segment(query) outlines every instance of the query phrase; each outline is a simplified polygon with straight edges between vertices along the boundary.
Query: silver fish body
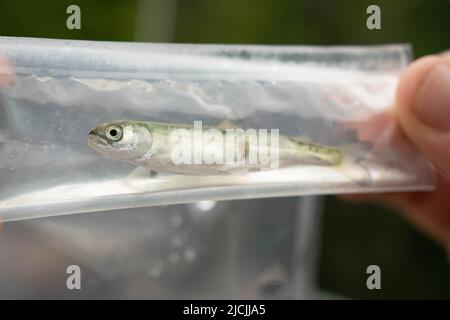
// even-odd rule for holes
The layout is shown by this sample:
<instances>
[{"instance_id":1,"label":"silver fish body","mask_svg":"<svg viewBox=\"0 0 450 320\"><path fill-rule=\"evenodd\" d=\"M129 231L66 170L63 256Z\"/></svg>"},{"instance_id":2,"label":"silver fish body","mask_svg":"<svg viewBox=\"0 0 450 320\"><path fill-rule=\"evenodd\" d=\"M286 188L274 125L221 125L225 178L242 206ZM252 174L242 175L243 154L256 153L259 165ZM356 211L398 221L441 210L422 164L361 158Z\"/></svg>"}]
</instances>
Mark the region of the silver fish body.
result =
<instances>
[{"instance_id":1,"label":"silver fish body","mask_svg":"<svg viewBox=\"0 0 450 320\"><path fill-rule=\"evenodd\" d=\"M275 140L271 134L264 143L247 135L248 131L231 127L225 128L221 125L201 127L200 135L195 125L189 125L121 120L100 125L91 130L88 136L88 145L93 149L109 157L128 161L138 166L147 168L153 171L190 175L226 174L235 172L271 169L305 163L332 166L341 164L343 160L343 153L339 148L310 143L303 139L276 135ZM181 161L173 155L180 154L189 161ZM215 160L222 157L224 161L208 161L208 157ZM182 153L186 151L192 155ZM222 134L223 140L219 139Z\"/></svg>"}]
</instances>

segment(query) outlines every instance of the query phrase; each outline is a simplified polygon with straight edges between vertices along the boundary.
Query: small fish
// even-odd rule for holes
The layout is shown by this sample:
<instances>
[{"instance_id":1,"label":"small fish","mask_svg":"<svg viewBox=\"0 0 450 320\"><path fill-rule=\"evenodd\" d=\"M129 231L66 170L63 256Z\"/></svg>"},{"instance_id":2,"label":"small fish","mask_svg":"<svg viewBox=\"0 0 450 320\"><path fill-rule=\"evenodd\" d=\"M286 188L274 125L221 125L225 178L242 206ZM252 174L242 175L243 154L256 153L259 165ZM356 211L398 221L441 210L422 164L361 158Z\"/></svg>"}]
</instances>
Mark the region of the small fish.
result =
<instances>
[{"instance_id":1,"label":"small fish","mask_svg":"<svg viewBox=\"0 0 450 320\"><path fill-rule=\"evenodd\" d=\"M361 148L361 144L350 145L342 148L322 145L312 143L303 138L278 135L273 139L272 131L268 134L269 138L265 139L266 143L262 143L258 140L253 140L246 136L242 139L243 143L237 143L237 138L233 137L229 141L236 143L237 147L231 158L234 161L209 161L182 163L175 163L173 156L175 148L186 147L190 152L196 147L201 146L201 152L214 156L223 155L229 150L222 139L204 141L209 129L213 129L225 137L234 130L238 129L230 123L225 121L215 126L202 126L199 136L196 125L173 124L153 122L145 122L129 120L122 120L99 125L90 131L88 137L88 144L92 149L112 158L128 161L138 166L147 168L152 171L178 174L195 175L227 174L235 172L255 171L273 168L274 161L280 167L302 164L312 164L338 167L346 163L346 151L354 155L356 150L359 155L368 148ZM252 150L257 153L256 160L262 160L261 154L268 155L269 161L251 162ZM174 130L181 130L188 135L184 141L173 135ZM276 159L269 157L275 155Z\"/></svg>"}]
</instances>

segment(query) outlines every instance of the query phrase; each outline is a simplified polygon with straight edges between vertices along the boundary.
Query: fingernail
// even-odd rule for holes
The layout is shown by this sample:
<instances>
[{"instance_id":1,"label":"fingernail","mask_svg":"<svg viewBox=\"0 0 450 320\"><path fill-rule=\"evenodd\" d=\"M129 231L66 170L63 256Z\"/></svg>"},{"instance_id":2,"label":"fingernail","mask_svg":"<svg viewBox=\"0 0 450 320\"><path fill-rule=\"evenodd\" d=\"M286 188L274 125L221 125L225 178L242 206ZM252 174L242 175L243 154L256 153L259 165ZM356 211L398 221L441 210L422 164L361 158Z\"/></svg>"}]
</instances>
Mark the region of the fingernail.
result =
<instances>
[{"instance_id":1,"label":"fingernail","mask_svg":"<svg viewBox=\"0 0 450 320\"><path fill-rule=\"evenodd\" d=\"M450 130L450 65L443 62L439 62L434 65L428 73L418 90L415 103L413 105L413 109L419 121L432 128L445 131Z\"/></svg>"}]
</instances>

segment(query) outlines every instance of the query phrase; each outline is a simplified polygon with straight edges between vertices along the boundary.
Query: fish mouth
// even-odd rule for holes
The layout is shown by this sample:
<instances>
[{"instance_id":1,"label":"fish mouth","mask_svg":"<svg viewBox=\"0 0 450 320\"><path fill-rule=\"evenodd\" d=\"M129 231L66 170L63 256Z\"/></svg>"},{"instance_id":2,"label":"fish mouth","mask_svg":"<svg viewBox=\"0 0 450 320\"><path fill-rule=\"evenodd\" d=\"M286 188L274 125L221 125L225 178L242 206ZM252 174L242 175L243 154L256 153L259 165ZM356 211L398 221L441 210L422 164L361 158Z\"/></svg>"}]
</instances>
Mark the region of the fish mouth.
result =
<instances>
[{"instance_id":1,"label":"fish mouth","mask_svg":"<svg viewBox=\"0 0 450 320\"><path fill-rule=\"evenodd\" d=\"M102 138L98 137L96 134L91 131L88 135L88 146L95 149L96 148L106 148L108 145L106 141Z\"/></svg>"}]
</instances>

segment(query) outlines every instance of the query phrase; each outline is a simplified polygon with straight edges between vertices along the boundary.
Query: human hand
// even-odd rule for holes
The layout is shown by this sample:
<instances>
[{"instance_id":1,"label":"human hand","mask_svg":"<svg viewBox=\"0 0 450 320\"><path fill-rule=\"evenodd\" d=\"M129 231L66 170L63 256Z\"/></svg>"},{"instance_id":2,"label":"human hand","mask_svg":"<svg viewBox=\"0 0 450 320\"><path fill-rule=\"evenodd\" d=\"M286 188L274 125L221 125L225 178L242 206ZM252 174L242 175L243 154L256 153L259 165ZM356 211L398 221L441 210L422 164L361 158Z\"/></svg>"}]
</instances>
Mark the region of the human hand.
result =
<instances>
[{"instance_id":1,"label":"human hand","mask_svg":"<svg viewBox=\"0 0 450 320\"><path fill-rule=\"evenodd\" d=\"M368 201L379 203L386 203L396 208L418 227L446 246L450 254L450 54L428 56L420 59L410 65L401 77L397 91L396 104L393 112L397 122L406 136L427 158L436 167L437 175L437 189L433 192L400 193L347 196L346 199Z\"/></svg>"},{"instance_id":2,"label":"human hand","mask_svg":"<svg viewBox=\"0 0 450 320\"><path fill-rule=\"evenodd\" d=\"M5 58L1 57L0 58L0 89L12 85L14 82L14 75L11 67L9 63ZM0 232L1 230L1 217L0 219Z\"/></svg>"}]
</instances>

